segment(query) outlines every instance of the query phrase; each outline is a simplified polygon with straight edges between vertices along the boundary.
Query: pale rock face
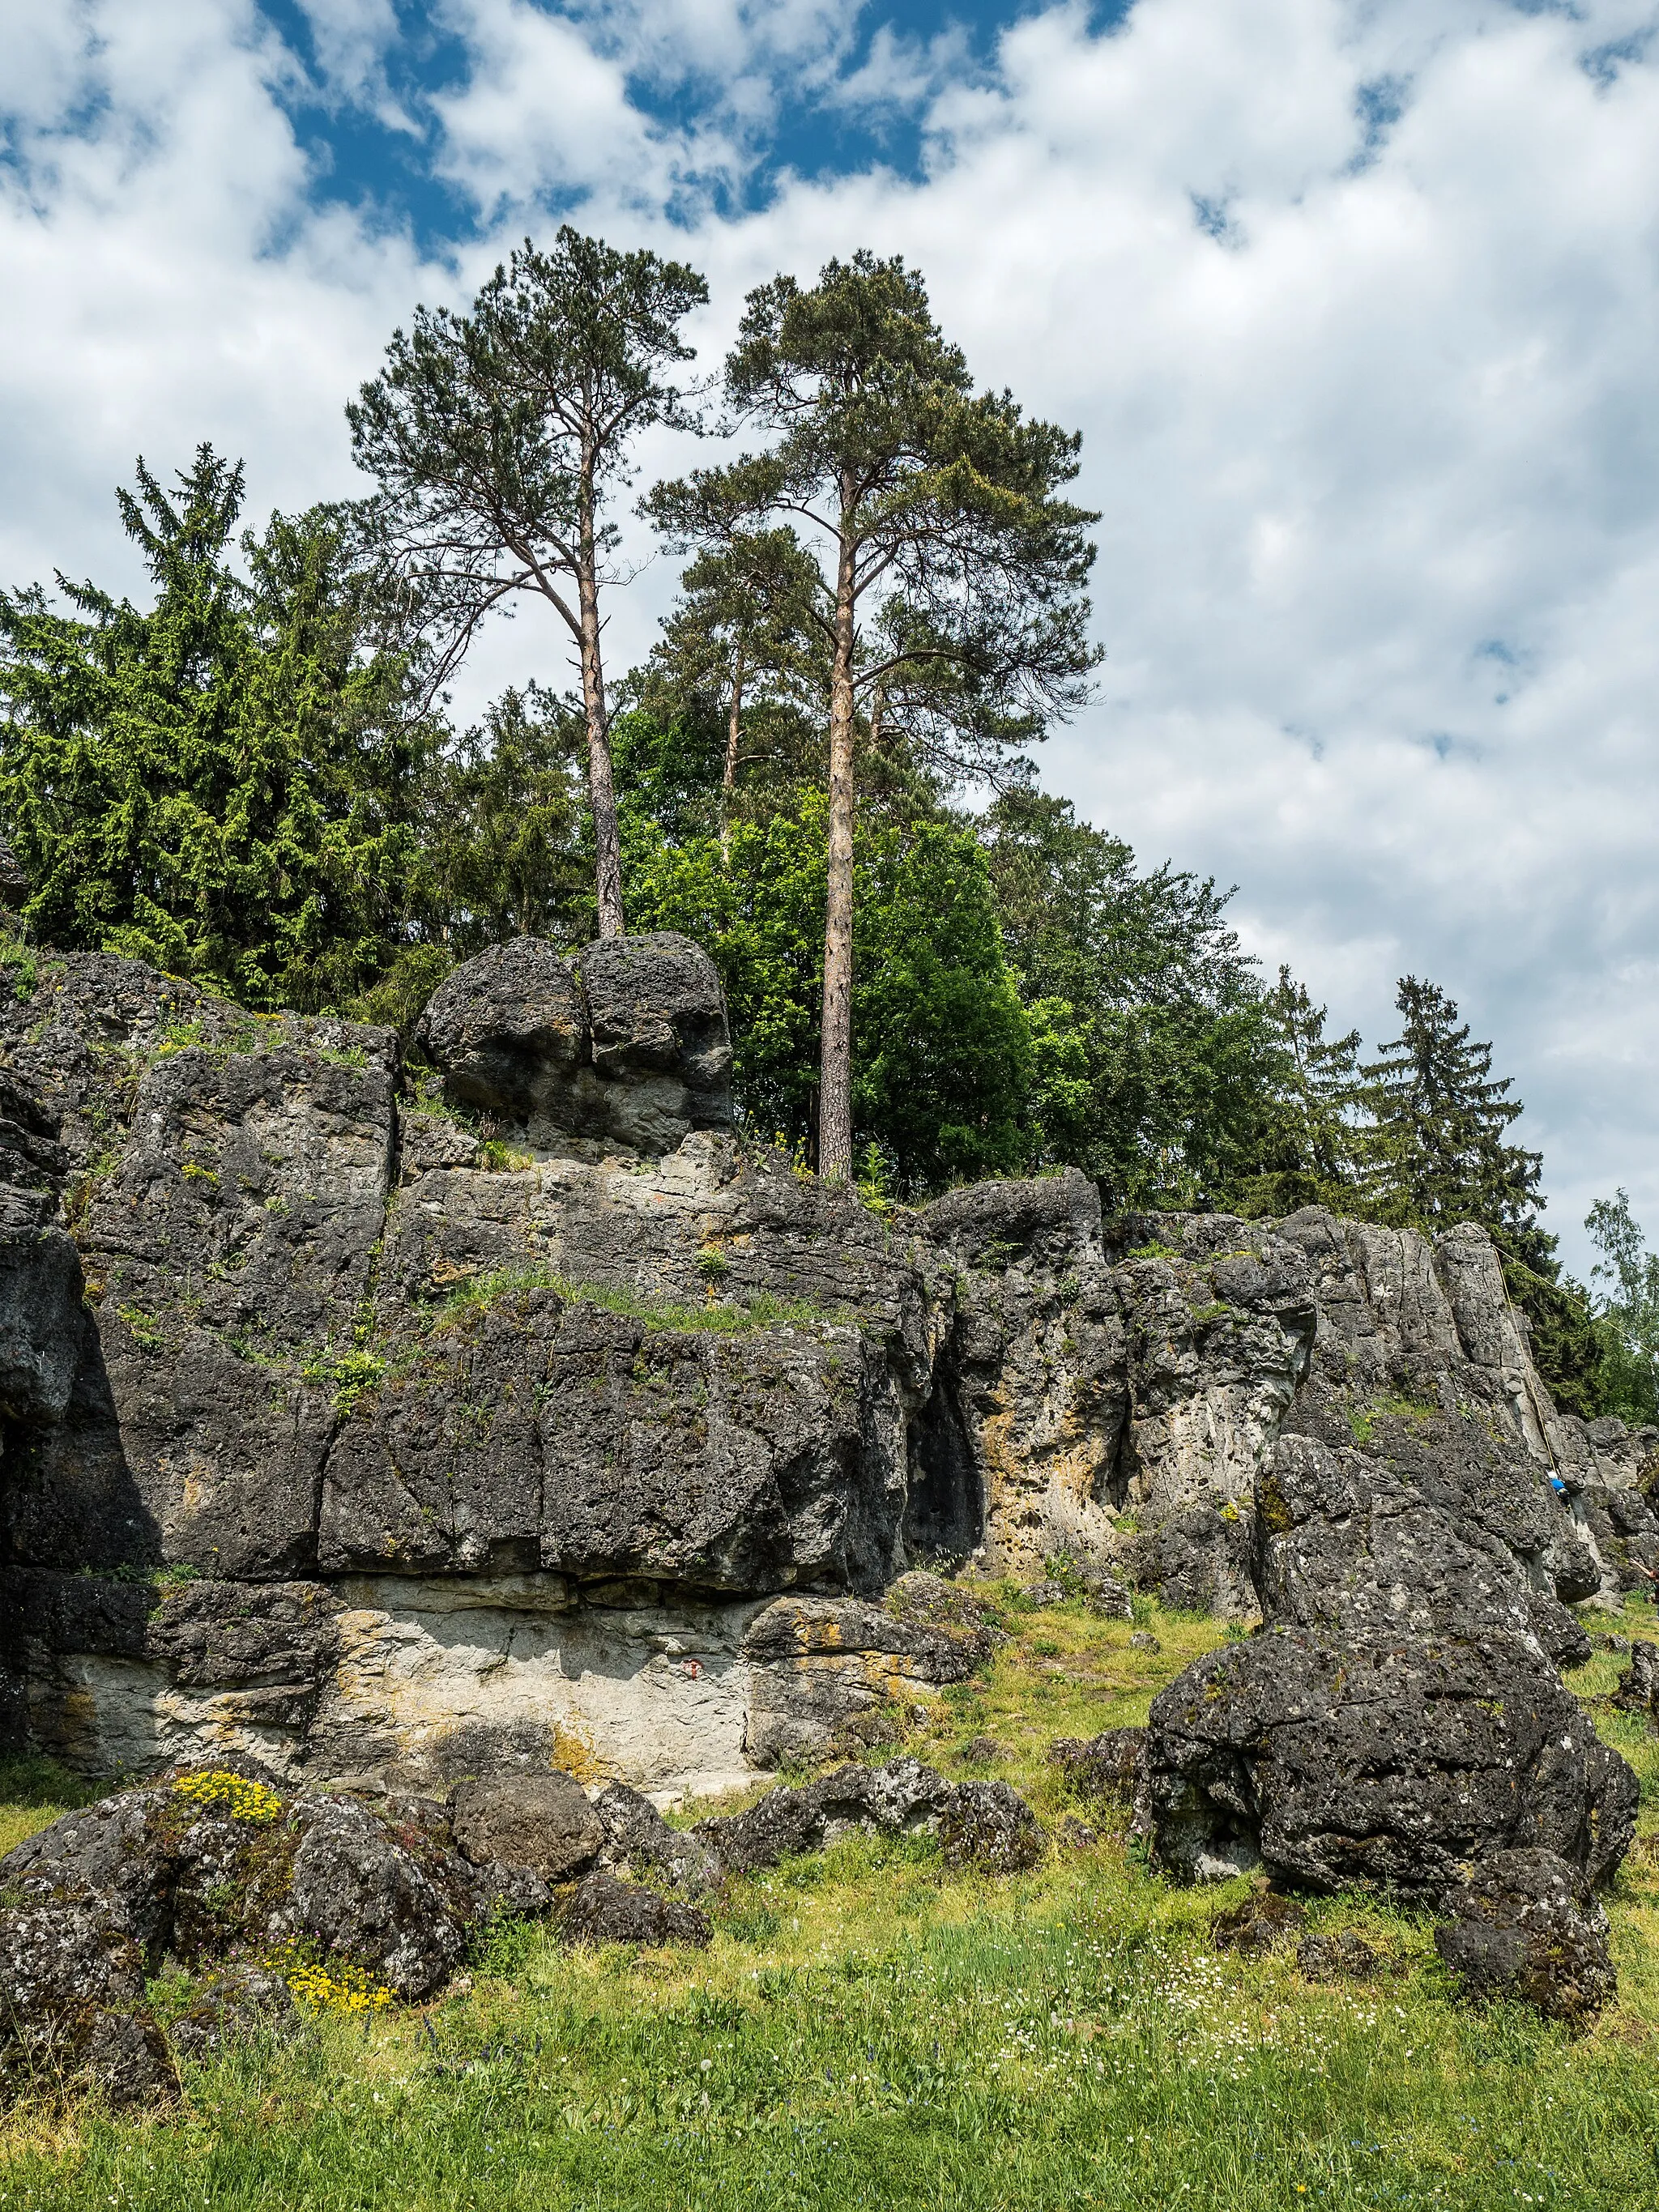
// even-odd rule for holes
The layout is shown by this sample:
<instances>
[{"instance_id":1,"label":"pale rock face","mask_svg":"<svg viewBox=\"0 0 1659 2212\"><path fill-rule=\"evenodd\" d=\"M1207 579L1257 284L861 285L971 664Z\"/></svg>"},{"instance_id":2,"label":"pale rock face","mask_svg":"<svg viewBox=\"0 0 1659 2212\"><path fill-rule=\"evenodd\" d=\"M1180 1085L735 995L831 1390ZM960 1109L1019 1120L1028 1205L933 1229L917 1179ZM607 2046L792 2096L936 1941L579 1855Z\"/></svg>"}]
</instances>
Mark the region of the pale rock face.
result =
<instances>
[{"instance_id":1,"label":"pale rock face","mask_svg":"<svg viewBox=\"0 0 1659 2212\"><path fill-rule=\"evenodd\" d=\"M1454 1488L1480 1471L1480 1510L1507 1606L1562 1638L1548 1607L1659 1569L1659 1530L1648 1500L1658 1438L1555 1415L1480 1231L1426 1242L1308 1210L1279 1224L1200 1215L1103 1218L1096 1188L1078 1172L983 1185L880 1216L732 1132L724 1008L707 958L683 939L636 939L590 949L572 963L527 939L466 964L434 998L424 1033L456 1108L408 1104L390 1032L287 1017L264 1022L131 963L91 956L45 962L36 1000L0 1008L0 1369L15 1425L0 1479L0 1724L94 1771L243 1747L296 1779L377 1777L426 1790L466 1772L581 1761L663 1795L712 1786L826 1746L884 1707L927 1702L963 1654L912 1634L888 1596L899 1577L943 1556L1036 1578L1055 1553L1173 1601L1245 1618L1257 1611L1263 1486L1292 1438L1367 1457L1367 1497L1407 1480L1416 1420L1441 1419L1437 1462Z\"/></svg>"}]
</instances>

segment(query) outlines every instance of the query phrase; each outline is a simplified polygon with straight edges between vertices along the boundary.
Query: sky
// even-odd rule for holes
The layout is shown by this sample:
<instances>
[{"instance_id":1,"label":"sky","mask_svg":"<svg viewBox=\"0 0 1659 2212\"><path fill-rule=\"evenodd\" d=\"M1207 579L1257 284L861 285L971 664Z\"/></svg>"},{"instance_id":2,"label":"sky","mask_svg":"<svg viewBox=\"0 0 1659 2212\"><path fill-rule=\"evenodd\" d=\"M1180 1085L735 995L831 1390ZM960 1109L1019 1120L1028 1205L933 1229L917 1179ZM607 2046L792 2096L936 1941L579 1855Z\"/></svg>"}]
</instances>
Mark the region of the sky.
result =
<instances>
[{"instance_id":1,"label":"sky","mask_svg":"<svg viewBox=\"0 0 1659 2212\"><path fill-rule=\"evenodd\" d=\"M1268 973L1285 961L1369 1046L1394 1035L1395 979L1426 975L1451 994L1528 1105L1515 1133L1545 1153L1547 1223L1583 1273L1588 1205L1620 1184L1659 1246L1659 7L1653 0L1120 0L1056 6L806 0L0 0L0 584L69 574L140 592L112 495L139 454L165 476L205 440L246 460L252 514L358 491L342 409L418 301L462 307L510 246L561 222L693 261L712 289L692 331L702 368L716 368L750 286L866 246L914 262L976 378L1084 435L1079 497L1100 512L1093 623L1107 654L1092 703L1041 750L1043 781L1141 854L1237 886L1233 918ZM465 714L509 680L569 681L551 623L528 613L483 639L456 696ZM612 597L612 665L638 658L673 593L675 565L629 520L632 584ZM641 449L641 486L702 453L665 434Z\"/></svg>"}]
</instances>

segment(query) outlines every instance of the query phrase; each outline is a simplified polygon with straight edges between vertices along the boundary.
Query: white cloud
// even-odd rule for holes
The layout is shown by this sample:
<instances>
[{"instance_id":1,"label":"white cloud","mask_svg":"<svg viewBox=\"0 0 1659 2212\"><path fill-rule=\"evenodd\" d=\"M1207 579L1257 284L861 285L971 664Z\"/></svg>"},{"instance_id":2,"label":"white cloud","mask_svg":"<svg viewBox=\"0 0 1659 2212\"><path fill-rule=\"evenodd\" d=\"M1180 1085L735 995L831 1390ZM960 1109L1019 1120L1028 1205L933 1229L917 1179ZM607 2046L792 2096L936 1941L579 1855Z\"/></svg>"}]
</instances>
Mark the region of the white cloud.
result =
<instances>
[{"instance_id":1,"label":"white cloud","mask_svg":"<svg viewBox=\"0 0 1659 2212\"><path fill-rule=\"evenodd\" d=\"M1522 1133L1546 1148L1552 1225L1572 1234L1590 1199L1621 1181L1658 1240L1659 893L1654 887L1659 579L1659 73L1651 5L1587 0L1574 15L1475 0L1143 1L1112 36L1093 35L1080 6L1026 20L1006 36L995 72L928 93L918 51L890 41L854 83L844 15L708 0L554 16L520 0L447 0L472 51L470 79L438 105L441 164L517 235L540 193L582 194L585 223L690 254L716 290L703 330L716 355L749 284L866 243L915 260L978 374L1086 434L1082 495L1102 509L1097 627L1110 652L1097 705L1048 748L1046 776L1143 850L1241 884L1238 914L1266 960L1288 959L1370 1039L1389 1034L1393 979L1409 969L1450 988L1529 1104ZM0 205L0 270L15 337L0 361L0 576L118 569L108 494L137 450L171 465L203 434L247 455L256 506L335 493L349 481L340 404L416 297L460 297L497 250L489 239L450 269L314 206L279 96L294 66L249 5L104 0L56 12L22 8L3 100L18 160ZM684 196L701 179L744 174L757 127L805 88L930 100L926 175L793 182L763 212L723 222ZM631 104L629 83L676 74L721 86L683 127L654 125ZM527 619L489 641L476 683L559 664L551 635ZM613 651L638 650L672 580L659 563L617 605ZM371 88L382 12L363 0L329 68Z\"/></svg>"}]
</instances>

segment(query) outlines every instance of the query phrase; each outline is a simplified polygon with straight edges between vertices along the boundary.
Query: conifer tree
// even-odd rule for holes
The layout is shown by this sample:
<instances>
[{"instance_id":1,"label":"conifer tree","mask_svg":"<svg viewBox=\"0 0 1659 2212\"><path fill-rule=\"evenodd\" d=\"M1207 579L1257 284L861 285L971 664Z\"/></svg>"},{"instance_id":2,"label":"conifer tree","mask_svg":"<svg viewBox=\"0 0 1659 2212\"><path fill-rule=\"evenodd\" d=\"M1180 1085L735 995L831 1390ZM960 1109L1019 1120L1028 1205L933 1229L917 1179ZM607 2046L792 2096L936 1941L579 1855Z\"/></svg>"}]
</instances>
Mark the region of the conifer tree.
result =
<instances>
[{"instance_id":1,"label":"conifer tree","mask_svg":"<svg viewBox=\"0 0 1659 2212\"><path fill-rule=\"evenodd\" d=\"M283 518L241 540L246 576L229 565L229 542L243 496L243 470L204 446L169 492L140 459L136 489L117 494L124 526L142 552L156 596L149 610L58 576L71 611L61 611L39 586L0 598L0 812L33 887L24 919L39 938L65 948L113 950L212 983L255 1006L335 1005L373 980L396 956L416 897L416 792L437 733L410 706L404 657L370 647L379 617L328 510Z\"/></svg>"},{"instance_id":2,"label":"conifer tree","mask_svg":"<svg viewBox=\"0 0 1659 2212\"><path fill-rule=\"evenodd\" d=\"M799 755L802 728L819 716L829 690L829 657L814 618L813 599L817 568L792 530L738 530L704 548L684 571L678 599L643 670L629 685L642 707L665 723L701 713L719 721L721 743L719 811L722 847L729 850L731 820L742 769L759 758L772 758L792 738L791 755Z\"/></svg>"},{"instance_id":3,"label":"conifer tree","mask_svg":"<svg viewBox=\"0 0 1659 2212\"><path fill-rule=\"evenodd\" d=\"M818 1170L832 1179L852 1173L854 745L878 697L902 695L912 743L930 741L941 763L979 763L1042 736L1045 717L1077 704L1098 653L1086 641L1089 514L1058 495L1077 472L1078 436L1024 417L1010 394L974 394L965 360L935 323L921 276L901 261L860 252L849 263L830 262L811 290L784 275L752 292L724 377L731 407L772 437L767 450L655 490L647 509L676 543L702 547L728 543L734 531L802 525L820 552L812 610L830 660L828 711L828 858L817 1138Z\"/></svg>"},{"instance_id":4,"label":"conifer tree","mask_svg":"<svg viewBox=\"0 0 1659 2212\"><path fill-rule=\"evenodd\" d=\"M1370 1123L1362 1139L1361 1194L1375 1218L1435 1234L1465 1220L1515 1232L1534 1225L1542 1156L1506 1141L1505 1132L1523 1110L1522 1102L1509 1097L1513 1079L1492 1078L1491 1044L1472 1042L1469 1024L1458 1022L1458 1006L1435 985L1407 975L1399 983L1395 1006L1403 1018L1402 1033L1360 1070L1359 1098Z\"/></svg>"},{"instance_id":5,"label":"conifer tree","mask_svg":"<svg viewBox=\"0 0 1659 2212\"><path fill-rule=\"evenodd\" d=\"M703 278L690 267L642 250L623 254L564 225L550 254L526 241L480 290L470 317L417 307L410 332L394 331L383 370L347 409L356 461L381 488L360 511L371 543L421 618L432 644L434 690L457 665L484 617L526 593L538 595L558 615L577 650L586 724L599 934L623 929L618 836L602 653L601 591L613 578L617 530L604 513L608 495L628 477L632 440L650 423L693 426L671 371L691 354L679 337L683 319L708 296Z\"/></svg>"}]
</instances>

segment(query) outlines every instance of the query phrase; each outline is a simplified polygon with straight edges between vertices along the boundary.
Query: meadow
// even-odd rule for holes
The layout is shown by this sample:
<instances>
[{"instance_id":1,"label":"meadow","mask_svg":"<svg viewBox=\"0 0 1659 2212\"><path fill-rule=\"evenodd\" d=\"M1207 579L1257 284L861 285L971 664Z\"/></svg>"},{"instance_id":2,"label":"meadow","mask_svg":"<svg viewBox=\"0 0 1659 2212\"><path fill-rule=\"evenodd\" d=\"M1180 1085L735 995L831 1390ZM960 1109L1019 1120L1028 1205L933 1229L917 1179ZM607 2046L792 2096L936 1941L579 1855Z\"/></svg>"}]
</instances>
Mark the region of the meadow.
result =
<instances>
[{"instance_id":1,"label":"meadow","mask_svg":"<svg viewBox=\"0 0 1659 2212\"><path fill-rule=\"evenodd\" d=\"M1360 1930L1379 1960L1367 1980L1307 1981L1291 1949L1251 1960L1216 1948L1211 1922L1249 1885L1183 1892L1148 1872L1120 1814L1073 1803L1045 1754L1051 1740L1142 1719L1155 1691L1224 1632L1217 1623L1137 1606L1156 1653L1073 1602L1025 1612L1004 1595L1012 1636L983 1679L947 1697L904 1747L951 1774L998 1773L1027 1793L1056 1841L1046 1863L1010 1881L948 1874L928 1841L850 1839L724 1891L709 1950L569 1954L545 1925L501 1924L483 1941L466 1980L428 2008L312 2015L301 2039L185 2068L179 2112L115 2118L92 2101L25 2103L0 2124L0 2209L190 2212L318 2207L318 2212L794 2212L794 2208L1254 2212L1297 2208L1548 2206L1599 2212L1659 2204L1659 1740L1606 1704L1623 1660L1601 1650L1571 1684L1644 1779L1641 1832L1609 1899L1620 2001L1580 2038L1518 2008L1466 2004L1437 1960L1427 1919L1375 1898L1310 1901L1314 1926ZM0 1773L0 1847L6 1847L83 1794L38 1761ZM1589 1619L1592 1629L1652 1633L1650 1613ZM176 1973L155 1991L164 2014L188 1995ZM965 1747L988 1735L1006 1755L973 1764Z\"/></svg>"}]
</instances>

